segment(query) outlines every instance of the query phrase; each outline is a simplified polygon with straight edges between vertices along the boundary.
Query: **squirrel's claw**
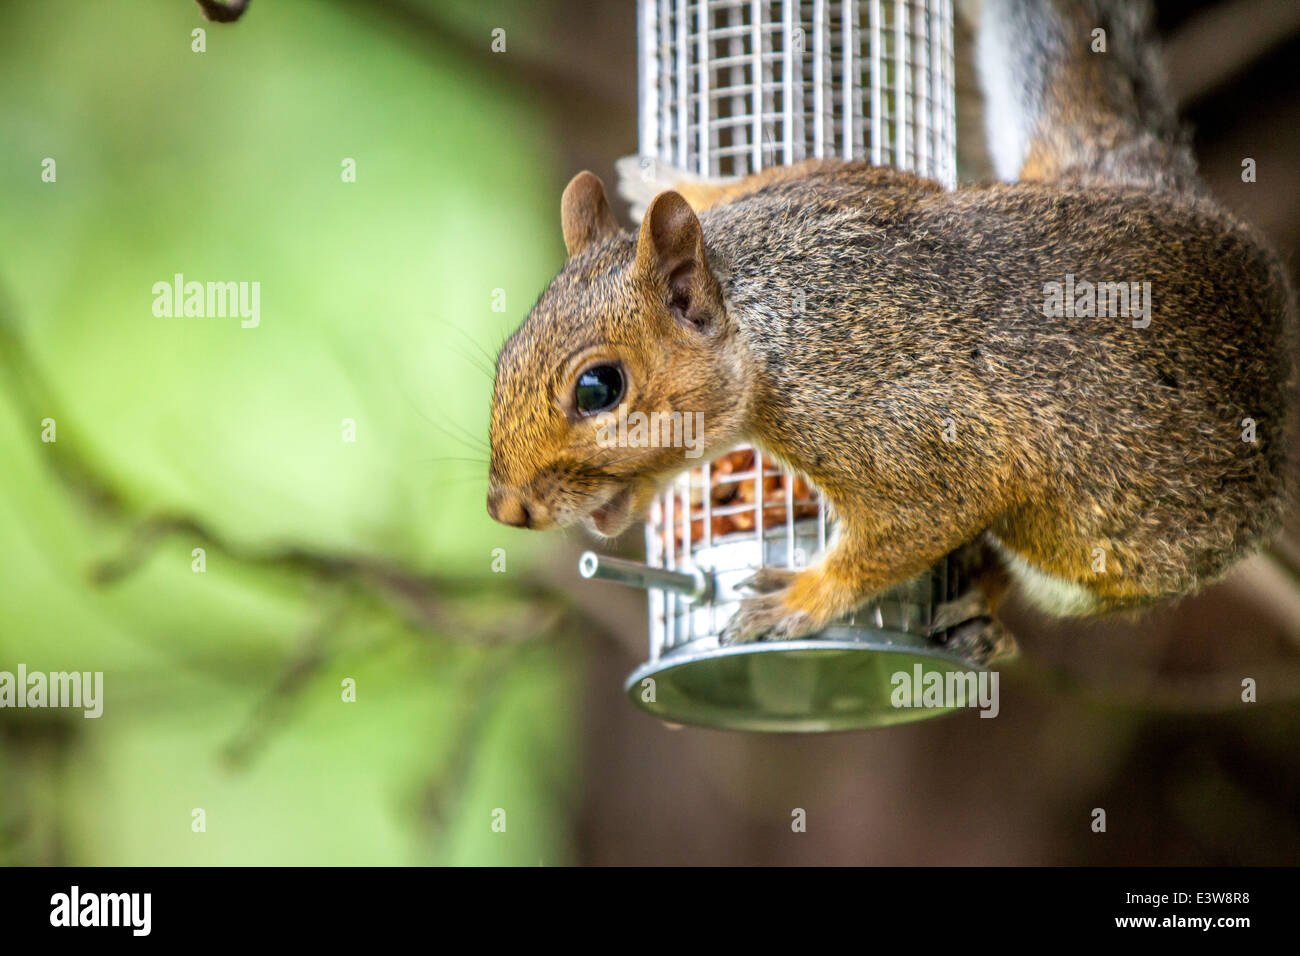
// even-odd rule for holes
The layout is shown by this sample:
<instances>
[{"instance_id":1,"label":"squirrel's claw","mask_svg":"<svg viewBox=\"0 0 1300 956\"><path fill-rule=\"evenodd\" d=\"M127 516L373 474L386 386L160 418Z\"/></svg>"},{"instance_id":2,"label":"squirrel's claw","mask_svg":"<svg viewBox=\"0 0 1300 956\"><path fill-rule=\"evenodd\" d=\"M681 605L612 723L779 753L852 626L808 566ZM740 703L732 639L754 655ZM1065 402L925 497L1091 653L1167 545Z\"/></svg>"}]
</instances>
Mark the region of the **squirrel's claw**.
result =
<instances>
[{"instance_id":1,"label":"squirrel's claw","mask_svg":"<svg viewBox=\"0 0 1300 956\"><path fill-rule=\"evenodd\" d=\"M764 567L736 585L736 589L754 592L756 596L742 599L740 606L723 631L719 641L724 645L743 643L762 639L771 640L793 640L809 635L820 629L811 616L805 612L792 609L787 602L790 587L801 571L776 567Z\"/></svg>"},{"instance_id":2,"label":"squirrel's claw","mask_svg":"<svg viewBox=\"0 0 1300 956\"><path fill-rule=\"evenodd\" d=\"M976 587L955 599L936 607L928 635L939 640L945 648L952 650L983 667L994 661L1012 658L1018 655L1018 646L1015 639L1002 623L992 616L986 596L980 588Z\"/></svg>"},{"instance_id":3,"label":"squirrel's claw","mask_svg":"<svg viewBox=\"0 0 1300 956\"><path fill-rule=\"evenodd\" d=\"M785 603L785 591L771 593L744 599L722 632L720 639L721 645L731 645L763 639L770 640L793 640L807 636L819 629L811 616L804 612L791 610Z\"/></svg>"},{"instance_id":4,"label":"squirrel's claw","mask_svg":"<svg viewBox=\"0 0 1300 956\"><path fill-rule=\"evenodd\" d=\"M944 647L968 659L980 667L986 667L992 662L1012 659L1018 655L1018 645L1014 637L1000 621L988 616L973 618L954 627L943 639Z\"/></svg>"},{"instance_id":5,"label":"squirrel's claw","mask_svg":"<svg viewBox=\"0 0 1300 956\"><path fill-rule=\"evenodd\" d=\"M764 594L778 591L790 586L795 578L800 572L796 570L772 567L766 567L758 570L751 576L741 581L735 586L736 590L747 590L757 594Z\"/></svg>"}]
</instances>

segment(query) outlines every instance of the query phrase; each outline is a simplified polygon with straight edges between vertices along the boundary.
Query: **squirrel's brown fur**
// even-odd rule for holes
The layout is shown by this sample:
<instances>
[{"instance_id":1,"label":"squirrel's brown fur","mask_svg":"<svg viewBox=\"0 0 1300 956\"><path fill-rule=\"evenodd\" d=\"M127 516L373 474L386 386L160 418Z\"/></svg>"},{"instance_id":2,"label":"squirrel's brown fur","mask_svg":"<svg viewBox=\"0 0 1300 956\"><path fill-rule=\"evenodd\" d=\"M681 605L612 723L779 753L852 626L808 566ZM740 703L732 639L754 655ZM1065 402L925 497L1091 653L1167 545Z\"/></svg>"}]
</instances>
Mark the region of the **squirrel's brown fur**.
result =
<instances>
[{"instance_id":1,"label":"squirrel's brown fur","mask_svg":"<svg viewBox=\"0 0 1300 956\"><path fill-rule=\"evenodd\" d=\"M1103 16L1111 4L1058 5L1005 0L1000 13L1013 23L1026 18L1067 53L1042 66L1029 90L1021 182L945 190L913 175L839 161L811 162L726 185L694 184L654 199L636 236L618 230L596 178L582 173L566 191L564 225L571 258L499 357L493 408L491 510L508 523L545 527L590 517L597 530L615 533L636 517L665 479L691 464L679 448L601 448L591 419L573 413L573 377L594 361L622 363L630 408L704 412L708 456L751 440L815 482L834 506L838 537L817 566L766 581L775 591L746 600L727 631L731 640L806 635L984 534L1031 600L1052 613L1096 613L1184 594L1219 575L1276 526L1281 498L1287 319L1294 309L1283 271L1263 240L1200 193L1186 151L1102 60L1089 60L1087 15ZM1150 283L1150 325L1136 328L1128 317L1047 317L1045 286L1069 275L1078 283ZM1109 64L1149 63L1141 30L1114 28L1108 43L1133 47Z\"/></svg>"}]
</instances>

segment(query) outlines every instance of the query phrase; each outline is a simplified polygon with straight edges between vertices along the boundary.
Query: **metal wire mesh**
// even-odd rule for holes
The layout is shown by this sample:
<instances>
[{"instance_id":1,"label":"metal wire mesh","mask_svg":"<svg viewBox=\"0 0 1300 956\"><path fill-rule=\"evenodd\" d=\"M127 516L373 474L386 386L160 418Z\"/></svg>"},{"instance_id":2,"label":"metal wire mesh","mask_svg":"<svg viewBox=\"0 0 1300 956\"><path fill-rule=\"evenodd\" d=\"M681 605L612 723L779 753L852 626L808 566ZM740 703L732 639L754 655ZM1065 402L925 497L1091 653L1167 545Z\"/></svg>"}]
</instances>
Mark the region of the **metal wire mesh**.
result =
<instances>
[{"instance_id":1,"label":"metal wire mesh","mask_svg":"<svg viewBox=\"0 0 1300 956\"><path fill-rule=\"evenodd\" d=\"M912 171L954 188L956 175L952 0L640 0L640 152L707 178L746 175L772 165L836 156ZM742 448L716 463L684 473L653 505L646 527L647 563L671 569L700 565L714 572L721 599L692 605L670 591L650 590L650 659L699 637L717 634L738 605L729 590L758 566L802 567L825 548L833 524L817 491L754 449ZM933 571L895 589L849 618L846 624L879 630L921 631L928 627L934 606L957 595L960 585L954 564L943 561Z\"/></svg>"},{"instance_id":2,"label":"metal wire mesh","mask_svg":"<svg viewBox=\"0 0 1300 956\"><path fill-rule=\"evenodd\" d=\"M917 172L952 188L956 179L952 0L640 0L640 152L706 177L742 176L772 165L836 156Z\"/></svg>"}]
</instances>

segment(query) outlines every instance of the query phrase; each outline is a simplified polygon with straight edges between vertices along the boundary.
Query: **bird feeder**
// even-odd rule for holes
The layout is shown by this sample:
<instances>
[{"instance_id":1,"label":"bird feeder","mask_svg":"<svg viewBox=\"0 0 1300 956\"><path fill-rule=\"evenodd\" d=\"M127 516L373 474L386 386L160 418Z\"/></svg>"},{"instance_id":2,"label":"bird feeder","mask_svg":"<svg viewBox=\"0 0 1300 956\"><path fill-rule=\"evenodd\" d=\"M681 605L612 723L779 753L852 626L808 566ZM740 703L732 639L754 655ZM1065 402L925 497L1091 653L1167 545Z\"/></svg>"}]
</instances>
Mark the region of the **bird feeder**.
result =
<instances>
[{"instance_id":1,"label":"bird feeder","mask_svg":"<svg viewBox=\"0 0 1300 956\"><path fill-rule=\"evenodd\" d=\"M736 587L761 567L801 568L817 558L834 532L834 519L814 487L747 445L677 477L653 504L645 526L646 558L644 564L586 552L579 563L581 575L645 587L649 605L650 658L627 678L625 689L632 702L668 722L757 731L827 731L888 725L944 713L945 708L894 707L895 677L981 669L931 631L936 607L960 596L968 584L954 555L809 639L721 645L719 636L744 595ZM640 155L714 180L816 157L844 157L912 171L952 188L956 183L952 1L943 0L639 0Z\"/></svg>"}]
</instances>

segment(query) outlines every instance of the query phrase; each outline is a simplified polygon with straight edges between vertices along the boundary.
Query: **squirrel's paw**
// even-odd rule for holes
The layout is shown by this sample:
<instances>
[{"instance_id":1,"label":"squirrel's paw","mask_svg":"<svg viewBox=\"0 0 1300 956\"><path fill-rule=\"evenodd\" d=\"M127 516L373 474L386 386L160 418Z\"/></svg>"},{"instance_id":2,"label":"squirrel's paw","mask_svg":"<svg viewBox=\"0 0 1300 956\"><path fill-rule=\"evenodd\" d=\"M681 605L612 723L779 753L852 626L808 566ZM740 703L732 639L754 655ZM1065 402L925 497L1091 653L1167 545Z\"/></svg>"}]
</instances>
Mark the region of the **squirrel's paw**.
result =
<instances>
[{"instance_id":1,"label":"squirrel's paw","mask_svg":"<svg viewBox=\"0 0 1300 956\"><path fill-rule=\"evenodd\" d=\"M778 591L790 586L800 572L798 570L774 567L766 567L758 570L751 576L741 581L735 586L737 590L746 590L759 594L764 594Z\"/></svg>"},{"instance_id":2,"label":"squirrel's paw","mask_svg":"<svg viewBox=\"0 0 1300 956\"><path fill-rule=\"evenodd\" d=\"M1003 624L992 616L987 599L983 591L976 587L962 595L936 607L929 631L930 637L938 640L945 648L955 651L980 666L987 666L990 662L1012 658L1018 654L1018 646L1014 637Z\"/></svg>"},{"instance_id":3,"label":"squirrel's paw","mask_svg":"<svg viewBox=\"0 0 1300 956\"><path fill-rule=\"evenodd\" d=\"M772 640L793 640L804 637L820 629L810 614L792 609L785 604L785 590L744 599L722 632L720 643L724 645L744 643L761 639Z\"/></svg>"},{"instance_id":4,"label":"squirrel's paw","mask_svg":"<svg viewBox=\"0 0 1300 956\"><path fill-rule=\"evenodd\" d=\"M1012 659L1018 655L1018 645L1014 637L1001 622L989 616L982 616L972 618L954 627L941 639L945 648L954 651L981 667L987 667L990 663Z\"/></svg>"}]
</instances>

